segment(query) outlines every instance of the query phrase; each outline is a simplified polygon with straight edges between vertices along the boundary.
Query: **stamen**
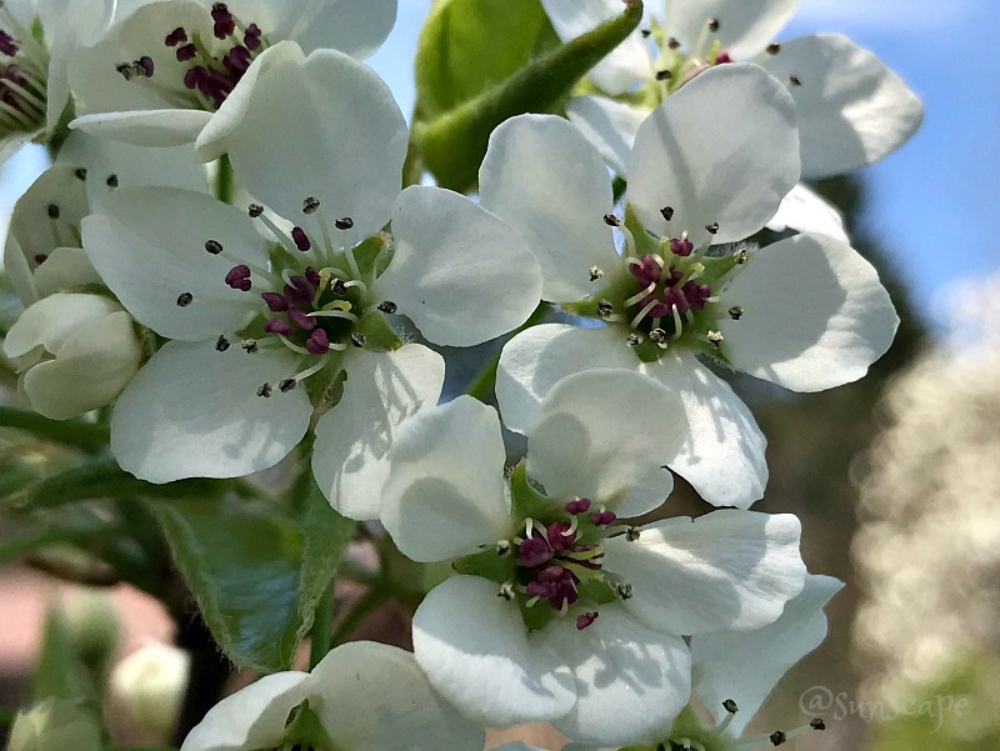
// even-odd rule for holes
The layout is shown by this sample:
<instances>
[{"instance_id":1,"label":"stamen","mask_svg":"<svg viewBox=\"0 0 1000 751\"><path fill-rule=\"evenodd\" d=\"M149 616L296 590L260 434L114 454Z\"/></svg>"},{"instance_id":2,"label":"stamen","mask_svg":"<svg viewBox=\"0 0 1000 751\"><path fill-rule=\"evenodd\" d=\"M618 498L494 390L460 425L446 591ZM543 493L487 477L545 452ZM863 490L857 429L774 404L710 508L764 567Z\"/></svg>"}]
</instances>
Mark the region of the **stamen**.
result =
<instances>
[{"instance_id":1,"label":"stamen","mask_svg":"<svg viewBox=\"0 0 1000 751\"><path fill-rule=\"evenodd\" d=\"M728 314L732 320L736 321L740 320L744 312L743 308L737 305L730 308L729 307Z\"/></svg>"},{"instance_id":2,"label":"stamen","mask_svg":"<svg viewBox=\"0 0 1000 751\"><path fill-rule=\"evenodd\" d=\"M225 352L230 348L231 344L229 340L223 335L220 335L216 342L215 349L219 352Z\"/></svg>"},{"instance_id":3,"label":"stamen","mask_svg":"<svg viewBox=\"0 0 1000 751\"><path fill-rule=\"evenodd\" d=\"M592 266L589 270L589 280L592 282L596 281L604 277L604 272L600 268L596 266Z\"/></svg>"},{"instance_id":4,"label":"stamen","mask_svg":"<svg viewBox=\"0 0 1000 751\"><path fill-rule=\"evenodd\" d=\"M634 542L639 540L641 535L641 529L635 526L631 526L626 529L625 537L628 542Z\"/></svg>"},{"instance_id":5,"label":"stamen","mask_svg":"<svg viewBox=\"0 0 1000 751\"><path fill-rule=\"evenodd\" d=\"M215 240L210 239L206 241L204 248L207 252L213 255L218 255L222 253L224 249L221 243Z\"/></svg>"},{"instance_id":6,"label":"stamen","mask_svg":"<svg viewBox=\"0 0 1000 751\"><path fill-rule=\"evenodd\" d=\"M393 302L389 301L382 301L377 307L378 310L386 314L394 314L397 312L398 308L397 304Z\"/></svg>"},{"instance_id":7,"label":"stamen","mask_svg":"<svg viewBox=\"0 0 1000 751\"><path fill-rule=\"evenodd\" d=\"M272 386L268 383L263 383L256 393L257 396L265 398L269 398L272 394Z\"/></svg>"},{"instance_id":8,"label":"stamen","mask_svg":"<svg viewBox=\"0 0 1000 751\"><path fill-rule=\"evenodd\" d=\"M683 322L677 305L676 304L672 306L671 311L675 329L672 339L675 341L681 337L683 332Z\"/></svg>"},{"instance_id":9,"label":"stamen","mask_svg":"<svg viewBox=\"0 0 1000 751\"><path fill-rule=\"evenodd\" d=\"M576 620L576 625L577 629L582 631L591 625L598 618L599 614L598 612L588 612L578 616Z\"/></svg>"},{"instance_id":10,"label":"stamen","mask_svg":"<svg viewBox=\"0 0 1000 751\"><path fill-rule=\"evenodd\" d=\"M613 214L604 214L603 220L607 225L613 227L617 227L621 226L621 221L618 217Z\"/></svg>"},{"instance_id":11,"label":"stamen","mask_svg":"<svg viewBox=\"0 0 1000 751\"><path fill-rule=\"evenodd\" d=\"M637 293L624 301L625 307L630 307L643 300L654 292L656 288L655 282L650 282ZM638 323L652 307L658 303L654 300L648 304L632 323L634 328Z\"/></svg>"},{"instance_id":12,"label":"stamen","mask_svg":"<svg viewBox=\"0 0 1000 751\"><path fill-rule=\"evenodd\" d=\"M654 298L647 303L632 320L630 323L630 327L634 329L638 328L643 319L657 306L662 304ZM639 300L644 299L645 296L655 290L655 285L650 285L650 288L647 293L639 296ZM630 305L635 303L629 303Z\"/></svg>"},{"instance_id":13,"label":"stamen","mask_svg":"<svg viewBox=\"0 0 1000 751\"><path fill-rule=\"evenodd\" d=\"M669 206L664 206L660 211L661 214L666 221L670 222L675 215L675 211L673 207Z\"/></svg>"},{"instance_id":14,"label":"stamen","mask_svg":"<svg viewBox=\"0 0 1000 751\"><path fill-rule=\"evenodd\" d=\"M252 289L251 272L249 267L245 264L239 264L229 271L225 278L226 284L232 288L244 291L249 291Z\"/></svg>"},{"instance_id":15,"label":"stamen","mask_svg":"<svg viewBox=\"0 0 1000 751\"><path fill-rule=\"evenodd\" d=\"M192 293L188 292L184 292L177 297L176 303L178 307L186 307L190 305L193 301L193 297Z\"/></svg>"}]
</instances>

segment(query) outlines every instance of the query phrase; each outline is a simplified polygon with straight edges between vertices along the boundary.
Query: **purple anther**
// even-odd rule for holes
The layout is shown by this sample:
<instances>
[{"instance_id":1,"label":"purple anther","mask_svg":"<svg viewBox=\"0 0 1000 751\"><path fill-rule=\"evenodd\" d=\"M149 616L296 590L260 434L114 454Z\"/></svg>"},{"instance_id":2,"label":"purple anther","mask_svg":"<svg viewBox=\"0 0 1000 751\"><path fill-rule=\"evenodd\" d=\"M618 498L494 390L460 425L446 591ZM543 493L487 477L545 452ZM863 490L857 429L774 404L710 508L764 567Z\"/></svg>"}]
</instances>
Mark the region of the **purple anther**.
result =
<instances>
[{"instance_id":1,"label":"purple anther","mask_svg":"<svg viewBox=\"0 0 1000 751\"><path fill-rule=\"evenodd\" d=\"M263 330L268 333L276 333L285 336L292 334L292 328L286 321L275 318L267 321Z\"/></svg>"},{"instance_id":2,"label":"purple anther","mask_svg":"<svg viewBox=\"0 0 1000 751\"><path fill-rule=\"evenodd\" d=\"M732 63L733 60L728 51L724 50L720 50L716 57L716 64L723 64Z\"/></svg>"},{"instance_id":3,"label":"purple anther","mask_svg":"<svg viewBox=\"0 0 1000 751\"><path fill-rule=\"evenodd\" d=\"M284 294L293 305L306 306L310 305L313 301L315 294L315 287L303 276L296 275L290 278L289 283L284 286Z\"/></svg>"},{"instance_id":4,"label":"purple anther","mask_svg":"<svg viewBox=\"0 0 1000 751\"><path fill-rule=\"evenodd\" d=\"M554 609L560 610L567 604L572 604L576 602L579 596L576 586L577 580L572 572L558 565L552 565L543 569L536 575L535 580L527 585L526 592L531 597L545 598Z\"/></svg>"},{"instance_id":5,"label":"purple anther","mask_svg":"<svg viewBox=\"0 0 1000 751\"><path fill-rule=\"evenodd\" d=\"M186 87L192 90L200 88L203 80L208 74L207 70L204 66L198 65L187 70L183 80Z\"/></svg>"},{"instance_id":6,"label":"purple anther","mask_svg":"<svg viewBox=\"0 0 1000 751\"><path fill-rule=\"evenodd\" d=\"M320 274L312 267L307 267L304 273L306 280L315 287L319 287L322 281Z\"/></svg>"},{"instance_id":7,"label":"purple anther","mask_svg":"<svg viewBox=\"0 0 1000 751\"><path fill-rule=\"evenodd\" d=\"M323 329L316 329L310 336L306 343L306 348L311 354L318 355L326 354L330 348L330 343L326 333Z\"/></svg>"},{"instance_id":8,"label":"purple anther","mask_svg":"<svg viewBox=\"0 0 1000 751\"><path fill-rule=\"evenodd\" d=\"M546 530L548 541L553 550L560 552L569 549L576 541L578 537L576 531L573 531L569 522L556 522L549 525Z\"/></svg>"},{"instance_id":9,"label":"purple anther","mask_svg":"<svg viewBox=\"0 0 1000 751\"><path fill-rule=\"evenodd\" d=\"M167 35L164 41L164 44L169 47L175 47L188 41L188 37L184 28L182 27L176 27L171 33Z\"/></svg>"},{"instance_id":10,"label":"purple anther","mask_svg":"<svg viewBox=\"0 0 1000 751\"><path fill-rule=\"evenodd\" d=\"M241 45L236 45L227 53L223 59L223 65L232 74L237 77L241 77L249 67L253 59L251 52L245 47Z\"/></svg>"},{"instance_id":11,"label":"purple anther","mask_svg":"<svg viewBox=\"0 0 1000 751\"><path fill-rule=\"evenodd\" d=\"M198 56L198 52L197 47L193 44L186 44L177 48L175 53L176 59L180 62L186 62L195 58Z\"/></svg>"},{"instance_id":12,"label":"purple anther","mask_svg":"<svg viewBox=\"0 0 1000 751\"><path fill-rule=\"evenodd\" d=\"M9 35L6 31L0 30L0 53L13 58L19 51L20 47L14 38Z\"/></svg>"},{"instance_id":13,"label":"purple anther","mask_svg":"<svg viewBox=\"0 0 1000 751\"><path fill-rule=\"evenodd\" d=\"M685 238L681 239L672 239L669 244L671 252L678 256L685 257L690 256L694 249L693 244L688 239Z\"/></svg>"},{"instance_id":14,"label":"purple anther","mask_svg":"<svg viewBox=\"0 0 1000 751\"><path fill-rule=\"evenodd\" d=\"M534 534L531 538L524 540L519 546L519 565L530 568L534 568L548 562L552 557L552 552L547 543L541 536Z\"/></svg>"},{"instance_id":15,"label":"purple anther","mask_svg":"<svg viewBox=\"0 0 1000 751\"><path fill-rule=\"evenodd\" d=\"M306 331L311 331L315 329L317 325L316 319L299 310L288 310L288 319L299 328Z\"/></svg>"},{"instance_id":16,"label":"purple anther","mask_svg":"<svg viewBox=\"0 0 1000 751\"><path fill-rule=\"evenodd\" d=\"M608 526L614 523L617 518L615 513L611 511L603 511L590 515L590 522L596 526Z\"/></svg>"},{"instance_id":17,"label":"purple anther","mask_svg":"<svg viewBox=\"0 0 1000 751\"><path fill-rule=\"evenodd\" d=\"M37 265L41 265L48 259L48 255L39 253L35 255L33 259Z\"/></svg>"},{"instance_id":18,"label":"purple anther","mask_svg":"<svg viewBox=\"0 0 1000 751\"><path fill-rule=\"evenodd\" d=\"M251 23L247 28L244 34L244 44L250 51L255 51L261 47L261 39L262 33L260 28L255 23Z\"/></svg>"},{"instance_id":19,"label":"purple anther","mask_svg":"<svg viewBox=\"0 0 1000 751\"><path fill-rule=\"evenodd\" d=\"M280 294L272 292L261 293L261 297L272 312L282 312L288 310L290 304L287 298Z\"/></svg>"},{"instance_id":20,"label":"purple anther","mask_svg":"<svg viewBox=\"0 0 1000 751\"><path fill-rule=\"evenodd\" d=\"M594 621L598 618L599 614L598 612L589 612L580 615L577 617L576 622L577 629L582 631L594 623Z\"/></svg>"},{"instance_id":21,"label":"purple anther","mask_svg":"<svg viewBox=\"0 0 1000 751\"><path fill-rule=\"evenodd\" d=\"M590 508L592 503L590 499L585 498L581 498L567 503L564 508L566 512L572 515L576 515L586 513Z\"/></svg>"},{"instance_id":22,"label":"purple anther","mask_svg":"<svg viewBox=\"0 0 1000 751\"><path fill-rule=\"evenodd\" d=\"M708 300L712 295L712 288L708 285L698 284L694 281L689 281L683 287L683 292L690 308L697 310L702 310Z\"/></svg>"},{"instance_id":23,"label":"purple anther","mask_svg":"<svg viewBox=\"0 0 1000 751\"><path fill-rule=\"evenodd\" d=\"M639 282L644 287L658 282L663 268L657 263L655 258L651 255L645 255L639 263L631 263L629 266L629 271Z\"/></svg>"},{"instance_id":24,"label":"purple anther","mask_svg":"<svg viewBox=\"0 0 1000 751\"><path fill-rule=\"evenodd\" d=\"M299 251L306 252L311 249L311 241L305 232L301 227L295 226L292 230L292 238L296 246Z\"/></svg>"},{"instance_id":25,"label":"purple anther","mask_svg":"<svg viewBox=\"0 0 1000 751\"><path fill-rule=\"evenodd\" d=\"M215 23L213 31L216 37L221 40L225 39L234 33L236 25L235 20L225 3L215 3L211 11L211 15Z\"/></svg>"},{"instance_id":26,"label":"purple anther","mask_svg":"<svg viewBox=\"0 0 1000 751\"><path fill-rule=\"evenodd\" d=\"M665 317L672 314L673 309L676 308L679 314L684 315L691 307L689 300L682 289L675 287L668 287L664 289L663 298L667 313L656 317Z\"/></svg>"},{"instance_id":27,"label":"purple anther","mask_svg":"<svg viewBox=\"0 0 1000 751\"><path fill-rule=\"evenodd\" d=\"M252 287L251 276L251 272L248 266L240 264L229 271L225 278L226 284L232 288L244 291L250 291Z\"/></svg>"},{"instance_id":28,"label":"purple anther","mask_svg":"<svg viewBox=\"0 0 1000 751\"><path fill-rule=\"evenodd\" d=\"M155 69L154 60L148 56L141 56L136 62L137 71L141 71L142 75L148 78L153 76Z\"/></svg>"}]
</instances>

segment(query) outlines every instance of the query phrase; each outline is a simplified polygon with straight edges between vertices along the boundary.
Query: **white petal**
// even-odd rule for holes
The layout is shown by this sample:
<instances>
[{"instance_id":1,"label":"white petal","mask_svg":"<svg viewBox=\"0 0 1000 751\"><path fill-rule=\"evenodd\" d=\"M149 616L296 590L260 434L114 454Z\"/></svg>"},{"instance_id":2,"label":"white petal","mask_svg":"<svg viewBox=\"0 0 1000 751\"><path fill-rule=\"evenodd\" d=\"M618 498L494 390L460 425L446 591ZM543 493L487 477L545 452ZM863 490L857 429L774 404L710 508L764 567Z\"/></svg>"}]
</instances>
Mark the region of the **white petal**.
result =
<instances>
[{"instance_id":1,"label":"white petal","mask_svg":"<svg viewBox=\"0 0 1000 751\"><path fill-rule=\"evenodd\" d=\"M393 213L392 231L396 246L392 262L377 282L376 294L397 304L400 313L408 316L427 339L438 344L454 346L471 346L507 333L523 323L537 307L541 293L541 276L537 260L514 228L460 194L430 186L411 186L400 194Z\"/></svg>"},{"instance_id":2,"label":"white petal","mask_svg":"<svg viewBox=\"0 0 1000 751\"><path fill-rule=\"evenodd\" d=\"M103 281L92 266L83 248L65 247L52 250L44 264L37 268L35 274L35 285L40 297L45 297L60 291L83 285L91 284L102 285Z\"/></svg>"},{"instance_id":3,"label":"white petal","mask_svg":"<svg viewBox=\"0 0 1000 751\"><path fill-rule=\"evenodd\" d=\"M304 198L316 197L328 224L347 216L354 221L353 230L338 234L339 240L349 245L369 237L386 224L401 184L401 173L407 146L406 123L386 84L370 69L343 53L322 48L305 57L286 56L260 72L242 119L212 147L228 151L235 171L246 190L287 218L299 216ZM199 151L206 147L207 135L196 144ZM262 145L266 144L268 158L262 158Z\"/></svg>"},{"instance_id":4,"label":"white petal","mask_svg":"<svg viewBox=\"0 0 1000 751\"><path fill-rule=\"evenodd\" d=\"M517 604L497 597L498 585L480 577L460 576L448 580L431 591L420 605L413 619L414 655L433 687L467 716L489 725L502 727L524 722L552 720L566 714L576 702L575 682L568 668L560 664L560 658L534 635L528 634Z\"/></svg>"},{"instance_id":5,"label":"white petal","mask_svg":"<svg viewBox=\"0 0 1000 751\"><path fill-rule=\"evenodd\" d=\"M821 234L846 243L850 242L845 228L843 216L838 209L801 182L783 200L777 213L766 226L773 231L782 232L787 229L803 233Z\"/></svg>"},{"instance_id":6,"label":"white petal","mask_svg":"<svg viewBox=\"0 0 1000 751\"><path fill-rule=\"evenodd\" d=\"M488 150L480 171L480 192L482 205L518 229L539 261L544 280L542 295L546 301L563 302L581 300L591 293L593 285L588 276L592 266L605 267L616 259L612 231L602 218L614 209L611 180L599 155L573 125L561 118L548 115L522 115L503 122L491 135Z\"/></svg>"},{"instance_id":7,"label":"white petal","mask_svg":"<svg viewBox=\"0 0 1000 751\"><path fill-rule=\"evenodd\" d=\"M22 304L26 307L38 301L39 296L32 271L32 267L29 263L28 257L20 246L14 233L8 230L4 251L3 268L15 291Z\"/></svg>"},{"instance_id":8,"label":"white petal","mask_svg":"<svg viewBox=\"0 0 1000 751\"><path fill-rule=\"evenodd\" d=\"M286 721L292 710L308 697L309 674L289 671L266 676L239 691L225 698L209 710L202 721L187 735L180 751L240 751L244 749L269 748L279 745L284 735Z\"/></svg>"},{"instance_id":9,"label":"white petal","mask_svg":"<svg viewBox=\"0 0 1000 751\"><path fill-rule=\"evenodd\" d=\"M643 371L655 377L681 397L689 428L688 440L669 466L688 481L706 501L714 505L746 508L762 497L768 474L764 453L767 442L748 408L726 383L703 365L689 351L666 355L658 361L644 366Z\"/></svg>"},{"instance_id":10,"label":"white petal","mask_svg":"<svg viewBox=\"0 0 1000 751\"><path fill-rule=\"evenodd\" d=\"M391 352L380 353L361 350L349 352L345 364L347 374L342 401L318 421L312 463L315 476L321 489L336 510L348 517L360 520L378 519L382 490L389 473L389 454L398 426L423 406L433 406L439 399L444 380L444 362L440 355L421 345L411 344Z\"/></svg>"},{"instance_id":11,"label":"white petal","mask_svg":"<svg viewBox=\"0 0 1000 751\"><path fill-rule=\"evenodd\" d=\"M688 702L690 694L690 654L682 639L649 629L628 616L616 604L600 608L598 618L586 629L578 631L573 617L561 619L539 632L543 642L549 645L573 671L579 698L569 714L553 722L554 727L574 741L614 747L627 744L654 743L666 737L674 718Z\"/></svg>"},{"instance_id":12,"label":"white petal","mask_svg":"<svg viewBox=\"0 0 1000 751\"><path fill-rule=\"evenodd\" d=\"M421 412L402 423L393 443L389 478L383 491L380 518L401 552L413 560L420 562L440 561L478 552L479 546L510 538L513 525L505 492L504 470L505 452L499 419L495 410L468 396L461 396L448 404Z\"/></svg>"},{"instance_id":13,"label":"white petal","mask_svg":"<svg viewBox=\"0 0 1000 751\"><path fill-rule=\"evenodd\" d=\"M225 478L242 476L274 466L296 446L307 430L313 409L304 387L283 392L275 385L295 374L300 358L282 350L265 349L250 355L234 342L225 352L218 352L214 340L201 342L167 342L139 372L116 402L111 421L111 449L122 468L145 480L159 484L187 477ZM265 382L274 388L270 398L256 395Z\"/></svg>"},{"instance_id":14,"label":"white petal","mask_svg":"<svg viewBox=\"0 0 1000 751\"><path fill-rule=\"evenodd\" d=\"M396 647L370 642L352 642L340 646L328 653L312 671L313 708L337 748L352 751L439 751L444 748L459 751L481 751L485 741L485 730L482 725L466 719L434 692L412 654Z\"/></svg>"},{"instance_id":15,"label":"white petal","mask_svg":"<svg viewBox=\"0 0 1000 751\"><path fill-rule=\"evenodd\" d=\"M559 382L543 401L536 421L529 434L527 471L553 498L586 497L599 504L606 504L620 517L639 516L660 506L673 488L672 474L663 466L673 459L686 437L687 425L679 398L651 377L621 369L595 369L572 375Z\"/></svg>"},{"instance_id":16,"label":"white petal","mask_svg":"<svg viewBox=\"0 0 1000 751\"><path fill-rule=\"evenodd\" d=\"M732 698L740 708L729 727L736 736L748 724L782 675L793 665L819 645L827 635L827 621L822 608L843 587L843 583L831 577L810 575L801 594L789 602L780 618L769 626L750 632L724 632L694 636L690 641L694 666L695 690L715 716L722 716L722 703Z\"/></svg>"},{"instance_id":17,"label":"white petal","mask_svg":"<svg viewBox=\"0 0 1000 751\"><path fill-rule=\"evenodd\" d=\"M782 44L780 53L767 60L764 68L784 82L794 75L802 85L790 85L791 94L795 100L800 133L803 177L819 178L851 171L882 159L907 141L919 127L923 118L923 104L900 78L869 51L859 47L844 36L833 34L798 37Z\"/></svg>"},{"instance_id":18,"label":"white petal","mask_svg":"<svg viewBox=\"0 0 1000 751\"><path fill-rule=\"evenodd\" d=\"M359 59L366 59L381 46L395 24L398 0L314 0L310 3L304 3L300 0L268 0L265 6L272 13L276 23L268 34L271 39L293 39L307 52L320 48L333 48Z\"/></svg>"},{"instance_id":19,"label":"white petal","mask_svg":"<svg viewBox=\"0 0 1000 751\"><path fill-rule=\"evenodd\" d=\"M201 193L170 188L126 188L112 193L101 203L100 212L83 221L83 240L87 253L101 277L137 320L167 338L191 341L212 338L239 326L248 313L262 308L258 291L233 290L224 281L229 270L243 262L259 267L267 264L267 244L244 212ZM224 254L212 255L204 248L207 240L215 240L224 247ZM193 302L183 307L177 304L178 297L185 292L193 294ZM261 277L254 275L259 286Z\"/></svg>"},{"instance_id":20,"label":"white petal","mask_svg":"<svg viewBox=\"0 0 1000 751\"><path fill-rule=\"evenodd\" d=\"M588 73L588 77L598 86L613 95L624 93L652 73L652 57L645 41L638 33L633 33ZM595 29L602 23L624 13L622 0L542 0L542 4L561 40L567 42Z\"/></svg>"},{"instance_id":21,"label":"white petal","mask_svg":"<svg viewBox=\"0 0 1000 751\"><path fill-rule=\"evenodd\" d=\"M177 109L161 109L157 110L143 110L84 115L74 120L70 127L101 138L108 138L139 146L156 147L175 147L194 142L211 118L211 113L199 110Z\"/></svg>"},{"instance_id":22,"label":"white petal","mask_svg":"<svg viewBox=\"0 0 1000 751\"><path fill-rule=\"evenodd\" d=\"M695 245L741 241L763 227L777 211L783 197L794 187L800 177L799 146L793 101L782 84L755 65L727 64L706 70L674 94L643 123L637 135L629 169L627 197L646 229L660 236L669 233L676 237L686 230ZM668 225L660 211L668 205L674 209L674 218ZM713 238L704 227L715 222L720 228Z\"/></svg>"},{"instance_id":23,"label":"white petal","mask_svg":"<svg viewBox=\"0 0 1000 751\"><path fill-rule=\"evenodd\" d=\"M620 333L609 328L590 329L560 324L544 324L532 327L514 337L503 349L497 373L496 393L504 425L515 432L526 434L534 422L542 400L561 379L571 374L593 368L614 368L637 369L639 361L625 343Z\"/></svg>"},{"instance_id":24,"label":"white petal","mask_svg":"<svg viewBox=\"0 0 1000 751\"><path fill-rule=\"evenodd\" d=\"M721 306L741 305L745 312L738 322L726 318L717 322L725 338L720 347L735 368L797 391L814 392L858 380L890 346L899 322L887 291L881 286L876 269L847 244L819 235L800 235L768 246L755 254L722 294Z\"/></svg>"},{"instance_id":25,"label":"white petal","mask_svg":"<svg viewBox=\"0 0 1000 751\"><path fill-rule=\"evenodd\" d=\"M566 112L570 122L578 128L591 145L595 147L608 165L621 176L625 177L627 168L637 133L642 123L651 113L647 110L600 96L582 96L573 98L567 103Z\"/></svg>"},{"instance_id":26,"label":"white petal","mask_svg":"<svg viewBox=\"0 0 1000 751\"><path fill-rule=\"evenodd\" d=\"M687 517L675 517L643 527L639 539L631 542L622 536L607 540L605 567L633 586L633 597L623 603L624 609L647 625L669 633L686 635L724 630L752 630L774 622L781 614L786 602L800 593L807 573L799 552L801 526L796 516L788 514L773 515L739 510L719 510L693 520Z\"/></svg>"},{"instance_id":27,"label":"white petal","mask_svg":"<svg viewBox=\"0 0 1000 751\"><path fill-rule=\"evenodd\" d=\"M787 23L799 5L799 0L667 0L667 7L665 27L667 34L676 38L687 50L691 50L703 39L720 42L722 49L728 51L733 58L749 57L764 49ZM719 22L719 30L713 33L708 33L707 24L713 19Z\"/></svg>"},{"instance_id":28,"label":"white petal","mask_svg":"<svg viewBox=\"0 0 1000 751\"><path fill-rule=\"evenodd\" d=\"M28 308L11 328L3 341L3 349L6 356L12 358L24 357L40 346L50 353L58 353L75 334L81 324L95 324L108 315L122 311L121 305L104 296L85 294L57 294L40 301Z\"/></svg>"}]
</instances>

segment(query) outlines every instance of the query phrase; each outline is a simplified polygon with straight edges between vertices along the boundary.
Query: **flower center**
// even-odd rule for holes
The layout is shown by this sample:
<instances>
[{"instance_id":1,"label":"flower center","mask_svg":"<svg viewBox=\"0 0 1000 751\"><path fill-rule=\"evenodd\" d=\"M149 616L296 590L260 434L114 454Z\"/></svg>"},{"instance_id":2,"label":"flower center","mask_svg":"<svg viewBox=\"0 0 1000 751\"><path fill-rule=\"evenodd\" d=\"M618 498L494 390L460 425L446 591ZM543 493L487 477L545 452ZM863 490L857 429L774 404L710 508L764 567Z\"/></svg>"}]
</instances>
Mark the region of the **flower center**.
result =
<instances>
[{"instance_id":1,"label":"flower center","mask_svg":"<svg viewBox=\"0 0 1000 751\"><path fill-rule=\"evenodd\" d=\"M22 27L7 9L0 3L0 22L5 28L0 27L0 137L12 132L38 130L46 121L48 52L35 41L29 30Z\"/></svg>"},{"instance_id":2,"label":"flower center","mask_svg":"<svg viewBox=\"0 0 1000 751\"><path fill-rule=\"evenodd\" d=\"M164 44L173 49L179 66L171 66L171 70L163 72L157 70L152 57L145 55L130 63L122 63L117 66L118 72L128 80L142 81L179 106L213 111L219 108L240 81L255 58L269 46L259 26L255 23L246 24L230 11L225 3L215 3L212 8L213 36L206 39L199 33L180 27L175 28L165 35Z\"/></svg>"}]
</instances>

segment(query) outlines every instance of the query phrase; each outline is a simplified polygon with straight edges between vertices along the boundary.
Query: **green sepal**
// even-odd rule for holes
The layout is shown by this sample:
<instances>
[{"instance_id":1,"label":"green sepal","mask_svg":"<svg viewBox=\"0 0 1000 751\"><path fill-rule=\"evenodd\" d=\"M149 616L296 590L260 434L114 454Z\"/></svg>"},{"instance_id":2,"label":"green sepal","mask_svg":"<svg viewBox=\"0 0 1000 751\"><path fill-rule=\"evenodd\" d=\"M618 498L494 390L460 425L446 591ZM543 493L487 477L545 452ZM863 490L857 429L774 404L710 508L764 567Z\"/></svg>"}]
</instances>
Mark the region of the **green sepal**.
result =
<instances>
[{"instance_id":1,"label":"green sepal","mask_svg":"<svg viewBox=\"0 0 1000 751\"><path fill-rule=\"evenodd\" d=\"M656 238L647 231L630 205L626 207L625 223L625 227L631 232L635 242L636 248L636 254L640 259L647 255L663 255L663 249L658 239Z\"/></svg>"},{"instance_id":2,"label":"green sepal","mask_svg":"<svg viewBox=\"0 0 1000 751\"><path fill-rule=\"evenodd\" d=\"M389 236L381 232L368 238L356 247L352 251L362 277L366 279L375 279L387 268L393 255L386 250L389 245ZM338 264L349 268L345 256L343 260L338 259Z\"/></svg>"},{"instance_id":3,"label":"green sepal","mask_svg":"<svg viewBox=\"0 0 1000 751\"><path fill-rule=\"evenodd\" d=\"M316 713L310 708L308 699L295 710L294 719L287 725L283 739L283 748L292 748L311 749L315 751L340 751L330 737Z\"/></svg>"},{"instance_id":4,"label":"green sepal","mask_svg":"<svg viewBox=\"0 0 1000 751\"><path fill-rule=\"evenodd\" d=\"M515 574L517 559L517 553L513 546L508 554L501 556L496 549L492 547L479 553L456 559L453 564L454 569L458 574L478 576L500 584L512 581Z\"/></svg>"},{"instance_id":5,"label":"green sepal","mask_svg":"<svg viewBox=\"0 0 1000 751\"><path fill-rule=\"evenodd\" d=\"M510 478L511 497L513 516L519 519L542 519L550 515L553 509L553 500L539 492L530 484L526 471L526 464L522 461L514 470Z\"/></svg>"},{"instance_id":6,"label":"green sepal","mask_svg":"<svg viewBox=\"0 0 1000 751\"><path fill-rule=\"evenodd\" d=\"M621 15L609 20L591 31L533 60L498 84L484 90L471 99L431 119L418 120L414 125L413 140L426 165L440 186L462 192L472 189L477 183L478 169L486 153L490 135L495 128L507 119L523 113L540 113L557 112L578 81L637 28L642 18L643 6L641 0L632 0ZM443 2L441 14L449 3Z\"/></svg>"},{"instance_id":7,"label":"green sepal","mask_svg":"<svg viewBox=\"0 0 1000 751\"><path fill-rule=\"evenodd\" d=\"M377 310L368 310L361 317L356 330L366 338L366 347L382 351L389 351L401 348L404 343L390 326L382 312Z\"/></svg>"}]
</instances>

